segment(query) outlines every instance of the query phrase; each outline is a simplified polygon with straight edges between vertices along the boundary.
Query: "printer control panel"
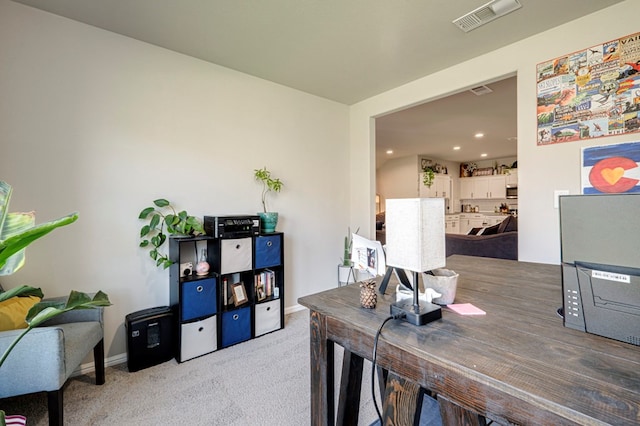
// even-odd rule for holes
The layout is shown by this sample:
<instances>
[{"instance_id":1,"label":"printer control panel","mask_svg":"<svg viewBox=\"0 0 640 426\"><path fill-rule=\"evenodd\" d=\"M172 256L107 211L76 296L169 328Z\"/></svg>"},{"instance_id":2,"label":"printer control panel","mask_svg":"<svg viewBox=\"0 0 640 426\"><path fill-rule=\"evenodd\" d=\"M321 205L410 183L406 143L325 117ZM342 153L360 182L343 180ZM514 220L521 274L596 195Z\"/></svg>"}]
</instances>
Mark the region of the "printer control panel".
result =
<instances>
[{"instance_id":1,"label":"printer control panel","mask_svg":"<svg viewBox=\"0 0 640 426\"><path fill-rule=\"evenodd\" d=\"M563 264L562 269L563 306L564 324L567 327L582 331L586 331L582 302L580 295L579 283L577 273L575 266Z\"/></svg>"}]
</instances>

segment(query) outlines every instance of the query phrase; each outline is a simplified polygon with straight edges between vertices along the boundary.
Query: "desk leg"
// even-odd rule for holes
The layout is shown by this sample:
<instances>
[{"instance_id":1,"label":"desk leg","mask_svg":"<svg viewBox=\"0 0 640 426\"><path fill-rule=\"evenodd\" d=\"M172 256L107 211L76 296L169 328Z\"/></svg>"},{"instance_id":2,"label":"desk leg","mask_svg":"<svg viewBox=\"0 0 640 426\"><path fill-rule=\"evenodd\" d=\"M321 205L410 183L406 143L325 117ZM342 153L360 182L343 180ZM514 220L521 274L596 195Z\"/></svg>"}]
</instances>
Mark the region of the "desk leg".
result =
<instances>
[{"instance_id":1,"label":"desk leg","mask_svg":"<svg viewBox=\"0 0 640 426\"><path fill-rule=\"evenodd\" d=\"M313 426L334 426L335 422L334 367L334 343L326 338L326 320L324 316L318 312L312 311L310 314L310 374L311 396L310 404L311 406L311 420L310 424Z\"/></svg>"},{"instance_id":2,"label":"desk leg","mask_svg":"<svg viewBox=\"0 0 640 426\"><path fill-rule=\"evenodd\" d=\"M440 411L443 423L443 425L449 425L456 426L460 425L469 426L478 426L486 424L483 417L477 414L467 410L461 407L454 402L438 393L437 400L440 405Z\"/></svg>"},{"instance_id":3,"label":"desk leg","mask_svg":"<svg viewBox=\"0 0 640 426\"><path fill-rule=\"evenodd\" d=\"M344 354L339 396L338 407L337 425L357 425L358 423L363 370L364 359L358 355L352 353L345 349Z\"/></svg>"}]
</instances>

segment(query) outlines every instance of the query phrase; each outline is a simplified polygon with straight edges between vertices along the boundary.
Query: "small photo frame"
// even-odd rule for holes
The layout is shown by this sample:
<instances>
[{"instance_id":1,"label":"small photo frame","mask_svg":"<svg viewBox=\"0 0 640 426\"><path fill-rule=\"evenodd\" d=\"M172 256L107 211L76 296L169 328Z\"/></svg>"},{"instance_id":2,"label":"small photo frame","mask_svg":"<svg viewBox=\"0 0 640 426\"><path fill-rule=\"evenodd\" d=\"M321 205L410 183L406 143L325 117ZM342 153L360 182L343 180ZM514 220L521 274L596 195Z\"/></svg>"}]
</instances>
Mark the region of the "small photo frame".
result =
<instances>
[{"instance_id":1,"label":"small photo frame","mask_svg":"<svg viewBox=\"0 0 640 426\"><path fill-rule=\"evenodd\" d=\"M256 288L256 296L258 301L261 301L265 299L266 297L265 286L263 285L257 285Z\"/></svg>"},{"instance_id":2,"label":"small photo frame","mask_svg":"<svg viewBox=\"0 0 640 426\"><path fill-rule=\"evenodd\" d=\"M248 302L246 291L243 282L239 282L231 285L231 290L234 303L236 307Z\"/></svg>"}]
</instances>

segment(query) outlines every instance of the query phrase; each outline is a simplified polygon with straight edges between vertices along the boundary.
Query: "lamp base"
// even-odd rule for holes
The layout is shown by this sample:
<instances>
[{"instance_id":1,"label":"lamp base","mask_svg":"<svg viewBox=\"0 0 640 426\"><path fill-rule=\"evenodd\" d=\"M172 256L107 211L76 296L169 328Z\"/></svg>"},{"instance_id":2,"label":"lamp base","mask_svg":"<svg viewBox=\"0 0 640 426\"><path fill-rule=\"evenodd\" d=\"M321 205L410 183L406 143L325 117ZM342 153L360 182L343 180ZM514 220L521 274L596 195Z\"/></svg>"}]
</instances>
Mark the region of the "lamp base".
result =
<instances>
[{"instance_id":1,"label":"lamp base","mask_svg":"<svg viewBox=\"0 0 640 426\"><path fill-rule=\"evenodd\" d=\"M442 314L441 307L432 303L428 303L423 301L419 301L419 308L415 309L413 302L409 300L392 303L390 306L391 315L404 314L403 320L415 325L420 326L425 325L431 322L442 318Z\"/></svg>"}]
</instances>

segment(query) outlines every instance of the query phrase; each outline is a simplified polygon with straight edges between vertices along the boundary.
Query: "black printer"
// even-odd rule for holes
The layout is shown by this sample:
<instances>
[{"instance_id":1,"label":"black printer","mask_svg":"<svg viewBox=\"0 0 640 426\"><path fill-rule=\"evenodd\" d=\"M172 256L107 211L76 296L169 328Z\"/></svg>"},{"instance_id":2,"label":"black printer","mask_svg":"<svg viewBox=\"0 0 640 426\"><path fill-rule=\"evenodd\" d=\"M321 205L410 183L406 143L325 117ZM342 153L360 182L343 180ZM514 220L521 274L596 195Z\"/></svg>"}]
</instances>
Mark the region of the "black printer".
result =
<instances>
[{"instance_id":1,"label":"black printer","mask_svg":"<svg viewBox=\"0 0 640 426\"><path fill-rule=\"evenodd\" d=\"M627 194L616 194L561 196L559 200L562 268L563 314L564 326L640 346L640 193Z\"/></svg>"}]
</instances>

